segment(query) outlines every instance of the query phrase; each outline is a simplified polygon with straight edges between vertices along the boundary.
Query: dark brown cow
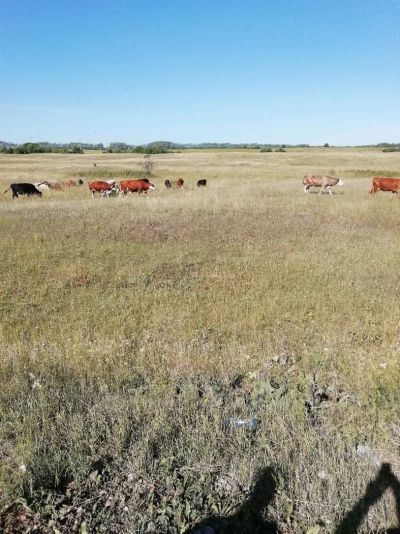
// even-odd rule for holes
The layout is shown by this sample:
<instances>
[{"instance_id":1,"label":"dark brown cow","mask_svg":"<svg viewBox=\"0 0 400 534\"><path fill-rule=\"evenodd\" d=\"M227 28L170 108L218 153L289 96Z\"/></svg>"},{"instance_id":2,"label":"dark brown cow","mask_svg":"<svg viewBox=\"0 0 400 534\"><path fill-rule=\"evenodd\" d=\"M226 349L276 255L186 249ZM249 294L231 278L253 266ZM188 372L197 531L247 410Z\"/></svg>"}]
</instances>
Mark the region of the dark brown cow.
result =
<instances>
[{"instance_id":1,"label":"dark brown cow","mask_svg":"<svg viewBox=\"0 0 400 534\"><path fill-rule=\"evenodd\" d=\"M400 190L400 178L393 178L381 176L373 176L372 179L371 189L369 191L370 194L375 194L378 190L384 191L388 191L394 193L398 193Z\"/></svg>"},{"instance_id":2,"label":"dark brown cow","mask_svg":"<svg viewBox=\"0 0 400 534\"><path fill-rule=\"evenodd\" d=\"M199 179L197 182L197 187L206 187L207 185L207 180L205 179Z\"/></svg>"},{"instance_id":3,"label":"dark brown cow","mask_svg":"<svg viewBox=\"0 0 400 534\"><path fill-rule=\"evenodd\" d=\"M323 190L328 190L332 196L331 188L337 185L342 186L344 185L342 178L335 178L328 176L322 176L306 175L303 180L304 190L305 193L308 193L311 186L320 187L321 189L319 194L321 194Z\"/></svg>"},{"instance_id":4,"label":"dark brown cow","mask_svg":"<svg viewBox=\"0 0 400 534\"><path fill-rule=\"evenodd\" d=\"M120 194L126 195L129 192L147 193L148 190L155 190L155 186L147 179L138 179L136 180L124 180L120 182Z\"/></svg>"},{"instance_id":5,"label":"dark brown cow","mask_svg":"<svg viewBox=\"0 0 400 534\"><path fill-rule=\"evenodd\" d=\"M103 197L107 196L108 198L113 192L117 192L119 188L115 180L101 181L97 180L95 181L89 182L88 186L92 194L93 198L95 197L95 193L100 193Z\"/></svg>"},{"instance_id":6,"label":"dark brown cow","mask_svg":"<svg viewBox=\"0 0 400 534\"><path fill-rule=\"evenodd\" d=\"M170 180L166 179L164 183L165 183L165 187L168 189L171 189L172 188L172 184L171 184Z\"/></svg>"}]
</instances>

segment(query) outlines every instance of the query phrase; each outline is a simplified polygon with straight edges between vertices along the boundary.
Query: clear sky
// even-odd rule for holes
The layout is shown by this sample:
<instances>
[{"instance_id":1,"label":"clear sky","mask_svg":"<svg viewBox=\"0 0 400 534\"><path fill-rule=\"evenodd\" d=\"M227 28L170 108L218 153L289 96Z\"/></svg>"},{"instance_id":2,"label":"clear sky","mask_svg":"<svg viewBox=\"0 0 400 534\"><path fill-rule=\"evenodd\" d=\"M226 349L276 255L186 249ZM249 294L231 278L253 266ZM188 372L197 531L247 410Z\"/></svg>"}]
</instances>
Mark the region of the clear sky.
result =
<instances>
[{"instance_id":1,"label":"clear sky","mask_svg":"<svg viewBox=\"0 0 400 534\"><path fill-rule=\"evenodd\" d=\"M43 141L124 142L138 144L158 140L181 142L233 142L363 144L381 142L400 142L400 0L106 0L0 0L0 139L13 142Z\"/></svg>"}]
</instances>

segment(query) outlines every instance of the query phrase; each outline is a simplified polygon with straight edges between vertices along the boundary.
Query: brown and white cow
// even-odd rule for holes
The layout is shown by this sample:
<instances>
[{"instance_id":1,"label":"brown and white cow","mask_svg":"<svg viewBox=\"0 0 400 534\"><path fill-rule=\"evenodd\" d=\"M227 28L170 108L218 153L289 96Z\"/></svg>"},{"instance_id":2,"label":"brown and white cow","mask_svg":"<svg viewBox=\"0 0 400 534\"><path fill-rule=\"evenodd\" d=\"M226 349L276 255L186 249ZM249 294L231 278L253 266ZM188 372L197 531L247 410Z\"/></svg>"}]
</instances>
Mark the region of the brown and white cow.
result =
<instances>
[{"instance_id":1,"label":"brown and white cow","mask_svg":"<svg viewBox=\"0 0 400 534\"><path fill-rule=\"evenodd\" d=\"M129 192L147 193L148 190L155 190L155 186L147 179L137 179L135 180L124 180L120 182L120 194L126 195Z\"/></svg>"},{"instance_id":2,"label":"brown and white cow","mask_svg":"<svg viewBox=\"0 0 400 534\"><path fill-rule=\"evenodd\" d=\"M332 196L331 188L337 185L342 186L344 185L342 178L335 178L328 176L306 175L303 180L304 190L305 193L308 193L311 186L320 187L321 189L319 194L321 194L323 190L328 190Z\"/></svg>"},{"instance_id":3,"label":"brown and white cow","mask_svg":"<svg viewBox=\"0 0 400 534\"><path fill-rule=\"evenodd\" d=\"M176 182L176 188L178 189L182 188L184 184L184 180L181 178L179 178Z\"/></svg>"},{"instance_id":4,"label":"brown and white cow","mask_svg":"<svg viewBox=\"0 0 400 534\"><path fill-rule=\"evenodd\" d=\"M101 193L102 197L109 197L113 192L117 192L119 189L117 184L115 180L101 181L97 180L95 181L91 181L88 185L94 199L96 193Z\"/></svg>"},{"instance_id":5,"label":"brown and white cow","mask_svg":"<svg viewBox=\"0 0 400 534\"><path fill-rule=\"evenodd\" d=\"M370 194L373 194L380 190L383 191L388 191L394 193L398 193L400 190L400 178L393 178L381 176L373 176L372 179L371 189L369 191Z\"/></svg>"},{"instance_id":6,"label":"brown and white cow","mask_svg":"<svg viewBox=\"0 0 400 534\"><path fill-rule=\"evenodd\" d=\"M47 180L39 183L35 183L35 185L38 189L45 190L53 189L54 190L63 191L63 190L61 186L57 181L51 180Z\"/></svg>"}]
</instances>

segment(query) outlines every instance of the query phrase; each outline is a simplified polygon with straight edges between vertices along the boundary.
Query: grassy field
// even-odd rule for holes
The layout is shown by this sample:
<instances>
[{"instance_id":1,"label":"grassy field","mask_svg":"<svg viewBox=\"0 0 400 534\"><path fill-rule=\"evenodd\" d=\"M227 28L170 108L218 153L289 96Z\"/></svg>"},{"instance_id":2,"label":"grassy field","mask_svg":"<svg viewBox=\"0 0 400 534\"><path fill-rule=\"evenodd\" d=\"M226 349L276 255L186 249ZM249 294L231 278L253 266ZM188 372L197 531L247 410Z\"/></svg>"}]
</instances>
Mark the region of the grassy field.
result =
<instances>
[{"instance_id":1,"label":"grassy field","mask_svg":"<svg viewBox=\"0 0 400 534\"><path fill-rule=\"evenodd\" d=\"M11 199L10 192L0 197L0 383L0 528L16 531L18 521L51 532L128 532L181 533L194 529L208 516L230 517L225 532L257 532L263 520L273 521L283 533L356 532L356 525L337 527L363 495L384 461L398 477L400 472L400 304L400 202L390 193L367 195L372 175L400 176L400 154L355 148L292 149L284 153L259 153L248 151L197 151L153 156L155 192L138 197L92 199L86 185L61 192L45 192L42 199ZM0 155L0 193L16 182L139 176L142 172L143 156L91 153L83 155ZM395 491L389 489L363 518L359 532L378 531L397 524ZM346 185L330 195L303 194L302 178L307 173L341 175ZM273 471L273 494L268 501L243 510L261 470L269 468ZM258 419L255 430L236 428L229 423L231 417ZM182 177L185 189L168 191L162 183ZM194 187L198 178L209 180L205 190Z\"/></svg>"}]
</instances>

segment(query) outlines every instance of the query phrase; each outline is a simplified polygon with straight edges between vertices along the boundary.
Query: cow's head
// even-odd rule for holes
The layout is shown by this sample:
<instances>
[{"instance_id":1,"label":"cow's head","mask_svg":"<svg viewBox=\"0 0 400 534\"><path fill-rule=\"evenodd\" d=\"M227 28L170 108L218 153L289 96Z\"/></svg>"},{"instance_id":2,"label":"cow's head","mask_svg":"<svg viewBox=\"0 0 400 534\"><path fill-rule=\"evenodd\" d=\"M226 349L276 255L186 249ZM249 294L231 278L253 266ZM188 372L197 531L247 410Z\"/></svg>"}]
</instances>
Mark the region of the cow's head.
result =
<instances>
[{"instance_id":1,"label":"cow's head","mask_svg":"<svg viewBox=\"0 0 400 534\"><path fill-rule=\"evenodd\" d=\"M341 179L343 178L339 178L337 185L339 186L343 186L344 184L343 180Z\"/></svg>"},{"instance_id":2,"label":"cow's head","mask_svg":"<svg viewBox=\"0 0 400 534\"><path fill-rule=\"evenodd\" d=\"M148 189L153 190L157 189L156 188L155 185L150 182L148 182L148 187L149 185Z\"/></svg>"}]
</instances>

